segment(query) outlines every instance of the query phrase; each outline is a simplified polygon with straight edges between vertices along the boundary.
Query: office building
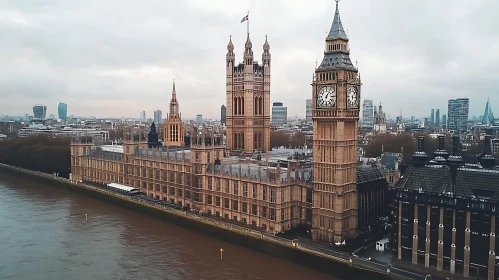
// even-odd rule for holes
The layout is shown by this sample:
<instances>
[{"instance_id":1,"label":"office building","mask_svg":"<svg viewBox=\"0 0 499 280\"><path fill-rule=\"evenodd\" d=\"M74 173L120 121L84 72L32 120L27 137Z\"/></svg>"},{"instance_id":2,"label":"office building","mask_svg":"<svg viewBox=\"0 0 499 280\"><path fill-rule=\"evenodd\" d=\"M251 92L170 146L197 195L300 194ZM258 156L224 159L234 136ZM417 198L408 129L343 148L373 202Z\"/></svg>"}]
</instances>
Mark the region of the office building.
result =
<instances>
[{"instance_id":1,"label":"office building","mask_svg":"<svg viewBox=\"0 0 499 280\"><path fill-rule=\"evenodd\" d=\"M487 131L484 142L484 151L477 157L479 164L466 164L461 156L459 136L452 136L452 156L445 149L445 140L443 136L438 137L439 147L430 158L424 151L424 137L419 137L416 151L413 156L411 165L391 190L394 200L391 204L393 216L393 251L397 253L397 258L428 267L435 267L439 270L449 271L453 274L462 274L466 277L479 275L481 279L497 279L496 266L496 253L499 249L499 244L496 240L496 234L499 229L496 210L499 205L499 173L491 152L491 131Z\"/></svg>"},{"instance_id":2,"label":"office building","mask_svg":"<svg viewBox=\"0 0 499 280\"><path fill-rule=\"evenodd\" d=\"M146 112L145 111L141 111L140 114L140 119L142 120L146 120Z\"/></svg>"},{"instance_id":3,"label":"office building","mask_svg":"<svg viewBox=\"0 0 499 280\"><path fill-rule=\"evenodd\" d=\"M467 123L469 115L469 98L461 98L457 99L452 99L448 101L447 128L449 130L455 131L459 133L466 132L467 130Z\"/></svg>"},{"instance_id":4,"label":"office building","mask_svg":"<svg viewBox=\"0 0 499 280\"><path fill-rule=\"evenodd\" d=\"M202 124L203 122L203 116L202 114L198 114L197 116L196 114L196 123L198 124Z\"/></svg>"},{"instance_id":5,"label":"office building","mask_svg":"<svg viewBox=\"0 0 499 280\"><path fill-rule=\"evenodd\" d=\"M223 105L221 107L221 124L225 124L224 125L226 124L226 107L227 106Z\"/></svg>"},{"instance_id":6,"label":"office building","mask_svg":"<svg viewBox=\"0 0 499 280\"><path fill-rule=\"evenodd\" d=\"M363 102L362 109L362 128L369 129L373 129L374 127L374 105L373 100L367 99L366 98Z\"/></svg>"},{"instance_id":7,"label":"office building","mask_svg":"<svg viewBox=\"0 0 499 280\"><path fill-rule=\"evenodd\" d=\"M58 119L62 120L60 121L65 121L67 118L68 109L68 105L64 103L60 102L58 102L57 107L58 115Z\"/></svg>"},{"instance_id":8,"label":"office building","mask_svg":"<svg viewBox=\"0 0 499 280\"><path fill-rule=\"evenodd\" d=\"M446 129L447 127L447 115L443 114L442 117L442 121L441 123L443 128Z\"/></svg>"},{"instance_id":9,"label":"office building","mask_svg":"<svg viewBox=\"0 0 499 280\"><path fill-rule=\"evenodd\" d=\"M493 114L489 99L488 99L486 104L484 113L482 118L481 123L485 125L494 125L495 123L495 118Z\"/></svg>"},{"instance_id":10,"label":"office building","mask_svg":"<svg viewBox=\"0 0 499 280\"><path fill-rule=\"evenodd\" d=\"M431 113L429 119L429 125L431 125L431 126L435 124L435 110L433 109L431 109Z\"/></svg>"},{"instance_id":11,"label":"office building","mask_svg":"<svg viewBox=\"0 0 499 280\"><path fill-rule=\"evenodd\" d=\"M274 102L272 106L272 119L271 123L274 125L281 125L286 123L287 121L287 107L284 107L282 102Z\"/></svg>"},{"instance_id":12,"label":"office building","mask_svg":"<svg viewBox=\"0 0 499 280\"><path fill-rule=\"evenodd\" d=\"M159 124L163 122L162 117L162 112L161 110L158 110L154 111L154 119L153 119L156 124Z\"/></svg>"},{"instance_id":13,"label":"office building","mask_svg":"<svg viewBox=\"0 0 499 280\"><path fill-rule=\"evenodd\" d=\"M33 111L34 119L39 120L45 120L46 116L47 108L47 106L38 104L33 106Z\"/></svg>"},{"instance_id":14,"label":"office building","mask_svg":"<svg viewBox=\"0 0 499 280\"><path fill-rule=\"evenodd\" d=\"M435 112L435 125L440 125L440 109L436 109Z\"/></svg>"},{"instance_id":15,"label":"office building","mask_svg":"<svg viewBox=\"0 0 499 280\"><path fill-rule=\"evenodd\" d=\"M312 99L307 99L306 102L306 122L310 124L312 123Z\"/></svg>"}]
</instances>

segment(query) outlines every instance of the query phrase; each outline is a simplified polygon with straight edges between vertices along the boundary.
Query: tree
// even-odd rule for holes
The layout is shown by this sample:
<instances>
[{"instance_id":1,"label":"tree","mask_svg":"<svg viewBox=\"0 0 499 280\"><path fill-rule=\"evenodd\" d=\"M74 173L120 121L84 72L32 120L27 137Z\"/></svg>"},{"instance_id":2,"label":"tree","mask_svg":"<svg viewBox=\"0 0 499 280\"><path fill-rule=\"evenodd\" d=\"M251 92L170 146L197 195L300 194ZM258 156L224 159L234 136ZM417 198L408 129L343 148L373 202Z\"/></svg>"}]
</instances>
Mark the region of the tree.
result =
<instances>
[{"instance_id":1,"label":"tree","mask_svg":"<svg viewBox=\"0 0 499 280\"><path fill-rule=\"evenodd\" d=\"M303 147L305 144L305 134L302 132L296 132L291 136L290 143L291 147L295 148L298 147Z\"/></svg>"},{"instance_id":2,"label":"tree","mask_svg":"<svg viewBox=\"0 0 499 280\"><path fill-rule=\"evenodd\" d=\"M425 136L423 149L431 159L432 155L438 148L438 138L432 138L427 135L419 133L412 134L401 134L397 135L383 134L374 136L365 148L365 153L366 157L380 157L383 149L384 152L403 152L402 164L407 164L411 162L412 156L417 149L417 140L419 136ZM482 152L483 146L483 140L471 146L468 150L461 151L463 158L466 162L472 162L476 161L476 155ZM452 139L451 135L445 135L445 149L450 155L452 152Z\"/></svg>"},{"instance_id":3,"label":"tree","mask_svg":"<svg viewBox=\"0 0 499 280\"><path fill-rule=\"evenodd\" d=\"M271 148L277 148L282 146L287 147L289 147L290 141L290 136L282 132L275 131L271 131L270 136L270 144Z\"/></svg>"},{"instance_id":4,"label":"tree","mask_svg":"<svg viewBox=\"0 0 499 280\"><path fill-rule=\"evenodd\" d=\"M70 139L63 137L54 138L47 136L42 135L23 138L11 139L0 141L0 162L10 165L48 173L59 173L59 176L68 177L70 172Z\"/></svg>"},{"instance_id":5,"label":"tree","mask_svg":"<svg viewBox=\"0 0 499 280\"><path fill-rule=\"evenodd\" d=\"M109 133L109 139L115 141L122 139L123 139L124 132L123 129L117 129L115 130L110 130Z\"/></svg>"}]
</instances>

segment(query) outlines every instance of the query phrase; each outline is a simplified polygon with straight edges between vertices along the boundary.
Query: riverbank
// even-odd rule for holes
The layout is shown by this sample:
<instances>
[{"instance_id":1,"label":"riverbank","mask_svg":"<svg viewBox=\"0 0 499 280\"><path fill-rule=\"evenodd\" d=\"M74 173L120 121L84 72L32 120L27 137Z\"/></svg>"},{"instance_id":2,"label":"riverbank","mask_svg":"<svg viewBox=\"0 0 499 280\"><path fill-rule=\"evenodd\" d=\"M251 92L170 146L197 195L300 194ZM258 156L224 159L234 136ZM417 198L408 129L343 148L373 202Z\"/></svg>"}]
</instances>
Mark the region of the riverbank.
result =
<instances>
[{"instance_id":1,"label":"riverbank","mask_svg":"<svg viewBox=\"0 0 499 280\"><path fill-rule=\"evenodd\" d=\"M7 172L25 177L57 187L68 189L77 192L156 217L202 233L208 234L227 241L303 265L325 272L334 274L345 278L353 276L363 279L369 278L374 279L423 279L419 275L371 262L363 259L351 257L347 254L322 247L281 238L256 230L237 225L217 219L189 212L176 210L154 202L141 200L134 197L125 196L103 189L79 183L73 183L66 179L48 174L0 164L0 172Z\"/></svg>"}]
</instances>

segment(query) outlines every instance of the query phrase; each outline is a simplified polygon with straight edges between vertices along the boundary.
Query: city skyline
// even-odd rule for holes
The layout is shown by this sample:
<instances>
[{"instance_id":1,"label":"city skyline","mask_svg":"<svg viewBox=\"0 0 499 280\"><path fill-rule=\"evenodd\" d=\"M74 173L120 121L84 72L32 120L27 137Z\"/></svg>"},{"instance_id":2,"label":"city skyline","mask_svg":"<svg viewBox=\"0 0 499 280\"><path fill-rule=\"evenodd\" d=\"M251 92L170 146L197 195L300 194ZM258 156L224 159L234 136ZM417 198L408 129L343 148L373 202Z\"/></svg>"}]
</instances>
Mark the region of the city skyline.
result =
<instances>
[{"instance_id":1,"label":"city skyline","mask_svg":"<svg viewBox=\"0 0 499 280\"><path fill-rule=\"evenodd\" d=\"M175 2L163 1L147 7L128 5L119 5L112 1L103 2L87 1L80 7L74 3L39 3L27 5L13 1L0 4L0 32L7 41L0 48L0 56L9 68L0 83L0 96L10 101L0 106L1 114L22 114L30 112L33 104L48 105L48 113L56 113L55 103L62 100L71 107L71 114L104 117L134 116L138 110L145 110L150 115L157 109L166 111L168 107L171 79L176 78L179 103L191 105L181 108L187 119L199 114L214 119L220 118L218 107L225 103L224 76L224 59L229 35L233 36L237 63L242 61L247 26L239 22L250 9L250 35L256 53L260 53L267 33L273 56L272 102L285 102L291 116L304 116L305 99L310 99L310 73L322 55L325 26L329 26L334 15L333 1L322 0L311 5L305 1L284 2L242 1L235 3L224 1L209 3L198 1ZM426 115L431 108L440 108L444 114L448 100L463 97L470 97L470 115L481 115L488 96L492 96L499 83L492 78L499 69L494 61L499 59L493 51L496 40L486 20L490 19L495 2L485 5L470 6L464 1L401 3L395 1L381 5L367 1L351 0L341 6L342 21L348 22L353 61L357 60L364 85L362 98L382 102L385 111L392 116L397 115L402 108L405 117ZM109 17L106 11L111 9L119 16ZM397 18L404 19L399 25L392 24ZM199 25L206 26L210 27L199 33ZM470 36L474 44L468 44ZM427 20L420 22L422 15Z\"/></svg>"}]
</instances>

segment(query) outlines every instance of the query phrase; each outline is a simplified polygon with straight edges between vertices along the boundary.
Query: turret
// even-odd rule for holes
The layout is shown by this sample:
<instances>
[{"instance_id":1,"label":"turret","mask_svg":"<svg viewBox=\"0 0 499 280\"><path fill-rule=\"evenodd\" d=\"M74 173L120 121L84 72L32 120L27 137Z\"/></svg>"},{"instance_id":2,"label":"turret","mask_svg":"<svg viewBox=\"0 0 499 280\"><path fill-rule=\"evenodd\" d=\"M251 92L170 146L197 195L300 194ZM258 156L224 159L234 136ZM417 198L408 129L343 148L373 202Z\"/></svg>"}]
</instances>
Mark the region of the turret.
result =
<instances>
[{"instance_id":1,"label":"turret","mask_svg":"<svg viewBox=\"0 0 499 280\"><path fill-rule=\"evenodd\" d=\"M230 36L229 42L227 46L227 50L226 59L227 65L225 66L229 68L233 68L235 59L234 48L234 46L232 40L231 41L232 36Z\"/></svg>"},{"instance_id":2,"label":"turret","mask_svg":"<svg viewBox=\"0 0 499 280\"><path fill-rule=\"evenodd\" d=\"M465 164L464 163L462 156L460 154L460 145L461 145L459 136L457 135L453 135L452 140L453 138L452 149L452 155L448 157L447 162L450 168L451 175L452 189L453 196L455 196L456 192L457 182L457 172L458 168Z\"/></svg>"},{"instance_id":3,"label":"turret","mask_svg":"<svg viewBox=\"0 0 499 280\"><path fill-rule=\"evenodd\" d=\"M156 127L154 122L153 121L150 128L150 132L148 134L148 147L151 148L156 148L161 146L159 142L159 136L156 130Z\"/></svg>"},{"instance_id":4,"label":"turret","mask_svg":"<svg viewBox=\"0 0 499 280\"><path fill-rule=\"evenodd\" d=\"M434 153L434 157L433 161L437 164L444 164L449 156L449 155L445 148L445 137L441 135L439 136L438 137L438 148Z\"/></svg>"},{"instance_id":5,"label":"turret","mask_svg":"<svg viewBox=\"0 0 499 280\"><path fill-rule=\"evenodd\" d=\"M263 61L264 66L270 66L271 55L270 54L269 49L270 51L270 46L268 42L267 35L265 37L265 42L263 46L262 63Z\"/></svg>"},{"instance_id":6,"label":"turret","mask_svg":"<svg viewBox=\"0 0 499 280\"><path fill-rule=\"evenodd\" d=\"M491 138L492 130L487 128L486 133L486 134L484 138L484 147L482 152L478 157L480 164L483 168L488 168L486 169L493 168L495 165L496 161L493 155L492 156L491 145Z\"/></svg>"},{"instance_id":7,"label":"turret","mask_svg":"<svg viewBox=\"0 0 499 280\"><path fill-rule=\"evenodd\" d=\"M253 58L252 43L250 39L249 33L248 32L247 39L245 45L244 59L246 67L247 66L253 66Z\"/></svg>"},{"instance_id":8,"label":"turret","mask_svg":"<svg viewBox=\"0 0 499 280\"><path fill-rule=\"evenodd\" d=\"M417 151L413 154L412 159L412 165L418 167L426 166L425 165L428 160L428 157L426 153L424 151L424 136L419 136L417 140Z\"/></svg>"}]
</instances>

